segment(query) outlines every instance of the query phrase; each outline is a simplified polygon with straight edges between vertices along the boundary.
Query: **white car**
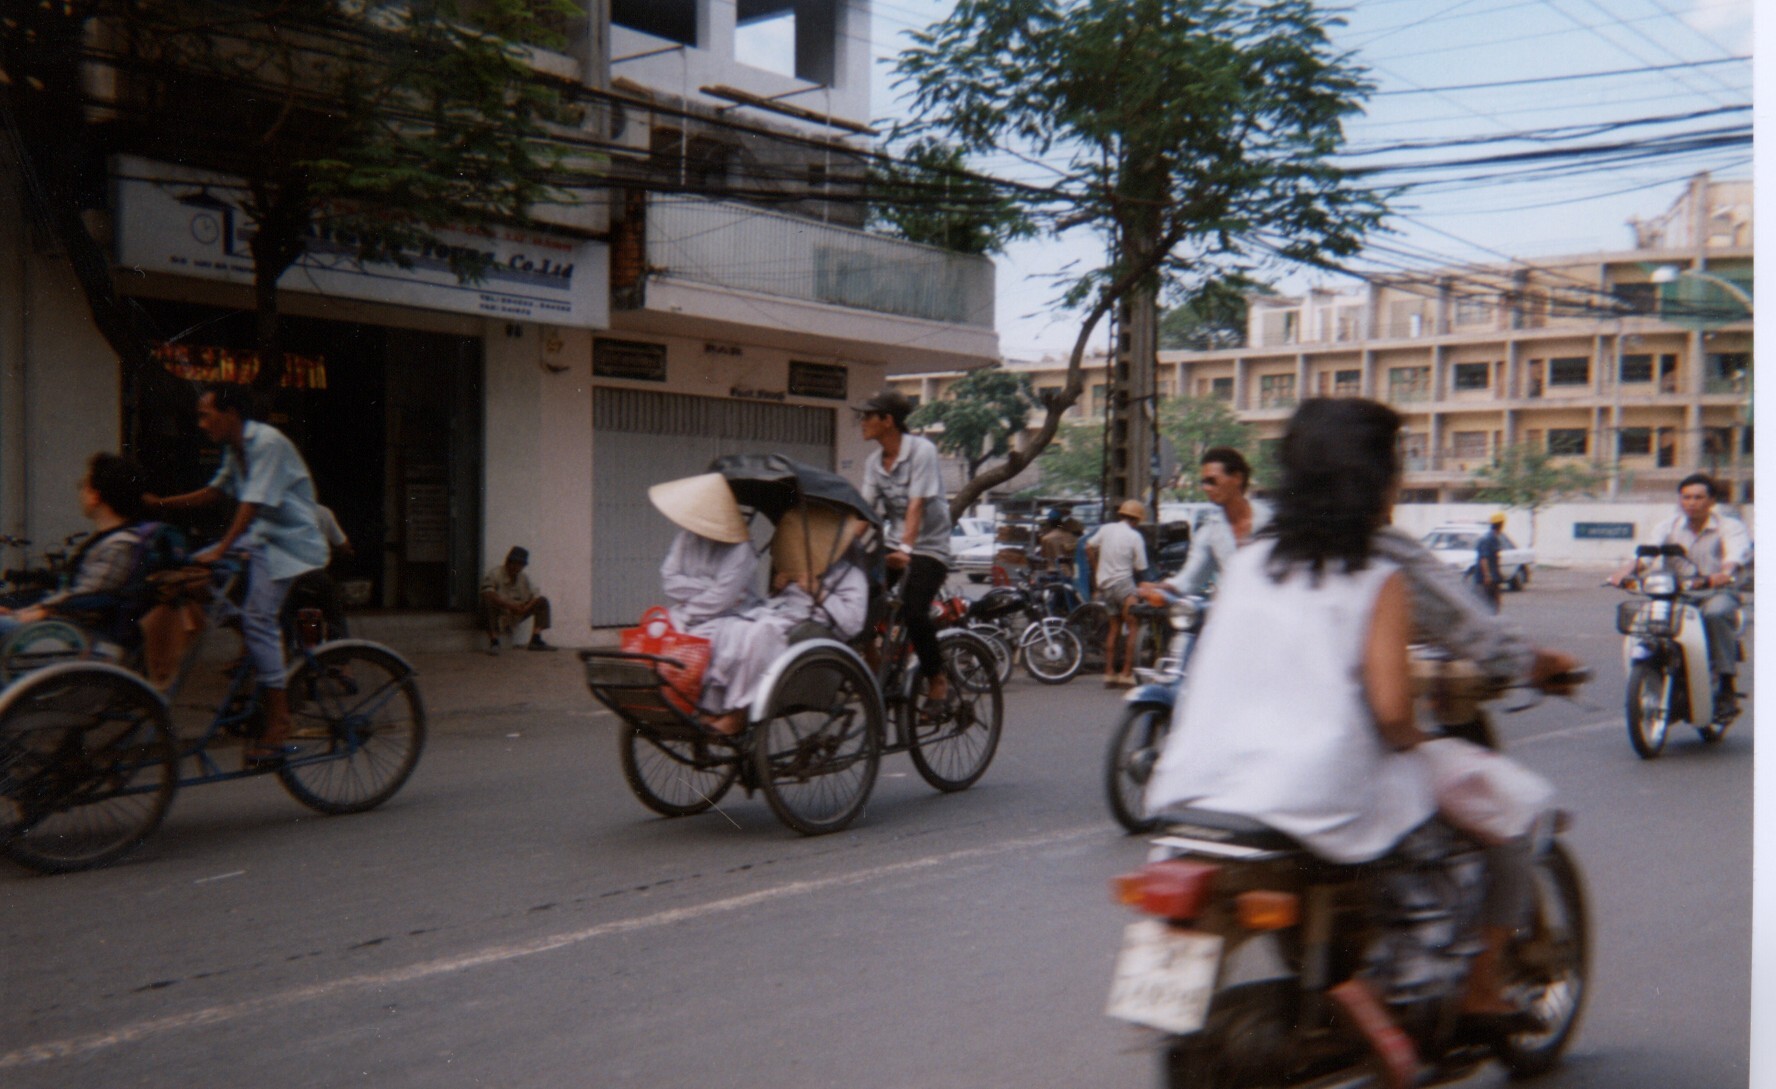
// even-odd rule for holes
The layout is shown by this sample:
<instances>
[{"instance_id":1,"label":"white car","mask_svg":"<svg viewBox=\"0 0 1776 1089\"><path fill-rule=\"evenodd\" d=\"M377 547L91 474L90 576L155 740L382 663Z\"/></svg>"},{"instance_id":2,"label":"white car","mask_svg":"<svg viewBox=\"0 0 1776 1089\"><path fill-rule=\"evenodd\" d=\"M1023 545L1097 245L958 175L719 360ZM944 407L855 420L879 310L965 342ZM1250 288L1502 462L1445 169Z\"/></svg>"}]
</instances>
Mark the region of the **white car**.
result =
<instances>
[{"instance_id":1,"label":"white car","mask_svg":"<svg viewBox=\"0 0 1776 1089\"><path fill-rule=\"evenodd\" d=\"M994 526L991 519L964 517L956 520L952 528L952 536L950 544L952 556L958 557L963 553L978 546L991 544L994 540Z\"/></svg>"},{"instance_id":2,"label":"white car","mask_svg":"<svg viewBox=\"0 0 1776 1089\"><path fill-rule=\"evenodd\" d=\"M1478 540L1488 532L1489 525L1474 523L1450 523L1436 526L1422 538L1422 544L1441 561L1465 576L1476 565L1476 547ZM1500 556L1500 566L1507 590L1521 590L1529 583L1534 563L1533 549L1518 547L1506 534L1502 534L1503 546Z\"/></svg>"}]
</instances>

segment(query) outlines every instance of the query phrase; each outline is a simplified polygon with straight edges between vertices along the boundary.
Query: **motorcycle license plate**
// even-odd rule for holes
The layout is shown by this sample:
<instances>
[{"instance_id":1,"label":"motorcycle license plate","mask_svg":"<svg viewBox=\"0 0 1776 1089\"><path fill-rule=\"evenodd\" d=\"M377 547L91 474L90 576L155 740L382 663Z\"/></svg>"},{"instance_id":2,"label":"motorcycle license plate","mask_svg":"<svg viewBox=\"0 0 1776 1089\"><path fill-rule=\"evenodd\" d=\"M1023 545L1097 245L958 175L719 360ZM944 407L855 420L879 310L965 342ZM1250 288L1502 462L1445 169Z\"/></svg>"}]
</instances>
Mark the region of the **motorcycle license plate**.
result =
<instances>
[{"instance_id":1,"label":"motorcycle license plate","mask_svg":"<svg viewBox=\"0 0 1776 1089\"><path fill-rule=\"evenodd\" d=\"M1214 985L1223 943L1219 936L1177 929L1156 920L1144 920L1128 925L1116 966L1106 1012L1110 1016L1182 1035L1198 1031L1203 1026Z\"/></svg>"}]
</instances>

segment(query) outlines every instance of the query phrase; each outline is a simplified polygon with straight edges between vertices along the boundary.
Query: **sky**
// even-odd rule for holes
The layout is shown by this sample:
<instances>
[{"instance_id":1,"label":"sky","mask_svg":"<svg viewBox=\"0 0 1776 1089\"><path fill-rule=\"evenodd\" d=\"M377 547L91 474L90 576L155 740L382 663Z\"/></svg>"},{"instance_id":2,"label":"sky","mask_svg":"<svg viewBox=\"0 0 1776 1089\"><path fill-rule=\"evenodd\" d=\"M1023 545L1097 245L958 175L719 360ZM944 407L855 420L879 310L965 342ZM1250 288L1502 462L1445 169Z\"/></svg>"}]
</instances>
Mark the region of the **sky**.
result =
<instances>
[{"instance_id":1,"label":"sky","mask_svg":"<svg viewBox=\"0 0 1776 1089\"><path fill-rule=\"evenodd\" d=\"M1517 151L1536 146L1655 140L1669 135L1746 125L1752 118L1752 63L1752 39L1752 0L1356 0L1336 6L1347 24L1334 32L1334 43L1352 52L1377 86L1364 113L1346 126L1351 166ZM1688 178L1704 169L1723 179L1751 176L1751 149L1739 145L1604 166L1557 178L1467 181L1474 169L1414 172L1415 179L1446 179L1396 197L1388 233L1355 266L1374 271L1435 267L1458 262L1527 259L1630 248L1630 217L1653 218L1670 207ZM1070 351L1078 322L1053 308L1050 276L1072 262L1102 261L1102 243L1085 231L1013 245L998 261L998 328L1005 356L1027 359ZM907 32L946 16L954 0L871 0L875 72L871 106L878 121L905 114L892 87L892 59L908 45ZM1450 150L1360 154L1380 146L1410 141L1461 139L1680 116L1687 118L1593 133L1575 129L1542 134L1542 143L1504 142ZM1038 183L1054 176L1042 166L1002 155L970 162L983 174ZM1297 269L1278 280L1285 291L1342 284L1324 272ZM1467 84L1549 79L1517 86L1438 90ZM1651 68L1660 70L1573 80L1574 75Z\"/></svg>"}]
</instances>

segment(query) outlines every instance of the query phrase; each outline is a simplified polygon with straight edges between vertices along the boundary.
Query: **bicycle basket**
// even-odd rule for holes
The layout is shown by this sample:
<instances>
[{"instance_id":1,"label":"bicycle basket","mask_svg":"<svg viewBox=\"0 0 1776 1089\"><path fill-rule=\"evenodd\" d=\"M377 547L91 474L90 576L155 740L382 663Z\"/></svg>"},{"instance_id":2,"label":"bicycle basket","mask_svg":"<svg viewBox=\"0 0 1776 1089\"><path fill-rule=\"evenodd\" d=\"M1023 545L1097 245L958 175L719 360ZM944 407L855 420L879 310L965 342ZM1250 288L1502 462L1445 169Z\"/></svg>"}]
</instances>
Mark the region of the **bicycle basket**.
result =
<instances>
[{"instance_id":1,"label":"bicycle basket","mask_svg":"<svg viewBox=\"0 0 1776 1089\"><path fill-rule=\"evenodd\" d=\"M671 659L681 664L657 663L657 671L667 698L677 708L687 714L694 714L712 647L707 639L675 630L666 608L655 606L645 611L637 627L623 630L620 634L620 648L627 652L649 654Z\"/></svg>"}]
</instances>

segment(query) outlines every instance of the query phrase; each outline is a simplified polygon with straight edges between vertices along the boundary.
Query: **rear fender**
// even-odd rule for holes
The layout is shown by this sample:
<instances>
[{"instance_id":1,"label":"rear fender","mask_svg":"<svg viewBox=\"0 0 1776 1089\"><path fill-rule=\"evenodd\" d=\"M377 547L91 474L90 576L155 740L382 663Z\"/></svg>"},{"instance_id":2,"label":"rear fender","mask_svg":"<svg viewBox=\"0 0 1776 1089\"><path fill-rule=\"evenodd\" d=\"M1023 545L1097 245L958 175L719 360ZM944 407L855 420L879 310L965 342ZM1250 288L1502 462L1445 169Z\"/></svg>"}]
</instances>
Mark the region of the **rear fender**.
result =
<instances>
[{"instance_id":1,"label":"rear fender","mask_svg":"<svg viewBox=\"0 0 1776 1089\"><path fill-rule=\"evenodd\" d=\"M1150 683L1138 686L1125 694L1123 698L1124 703L1134 704L1147 703L1160 705L1170 710L1174 705L1179 685L1172 683Z\"/></svg>"}]
</instances>

